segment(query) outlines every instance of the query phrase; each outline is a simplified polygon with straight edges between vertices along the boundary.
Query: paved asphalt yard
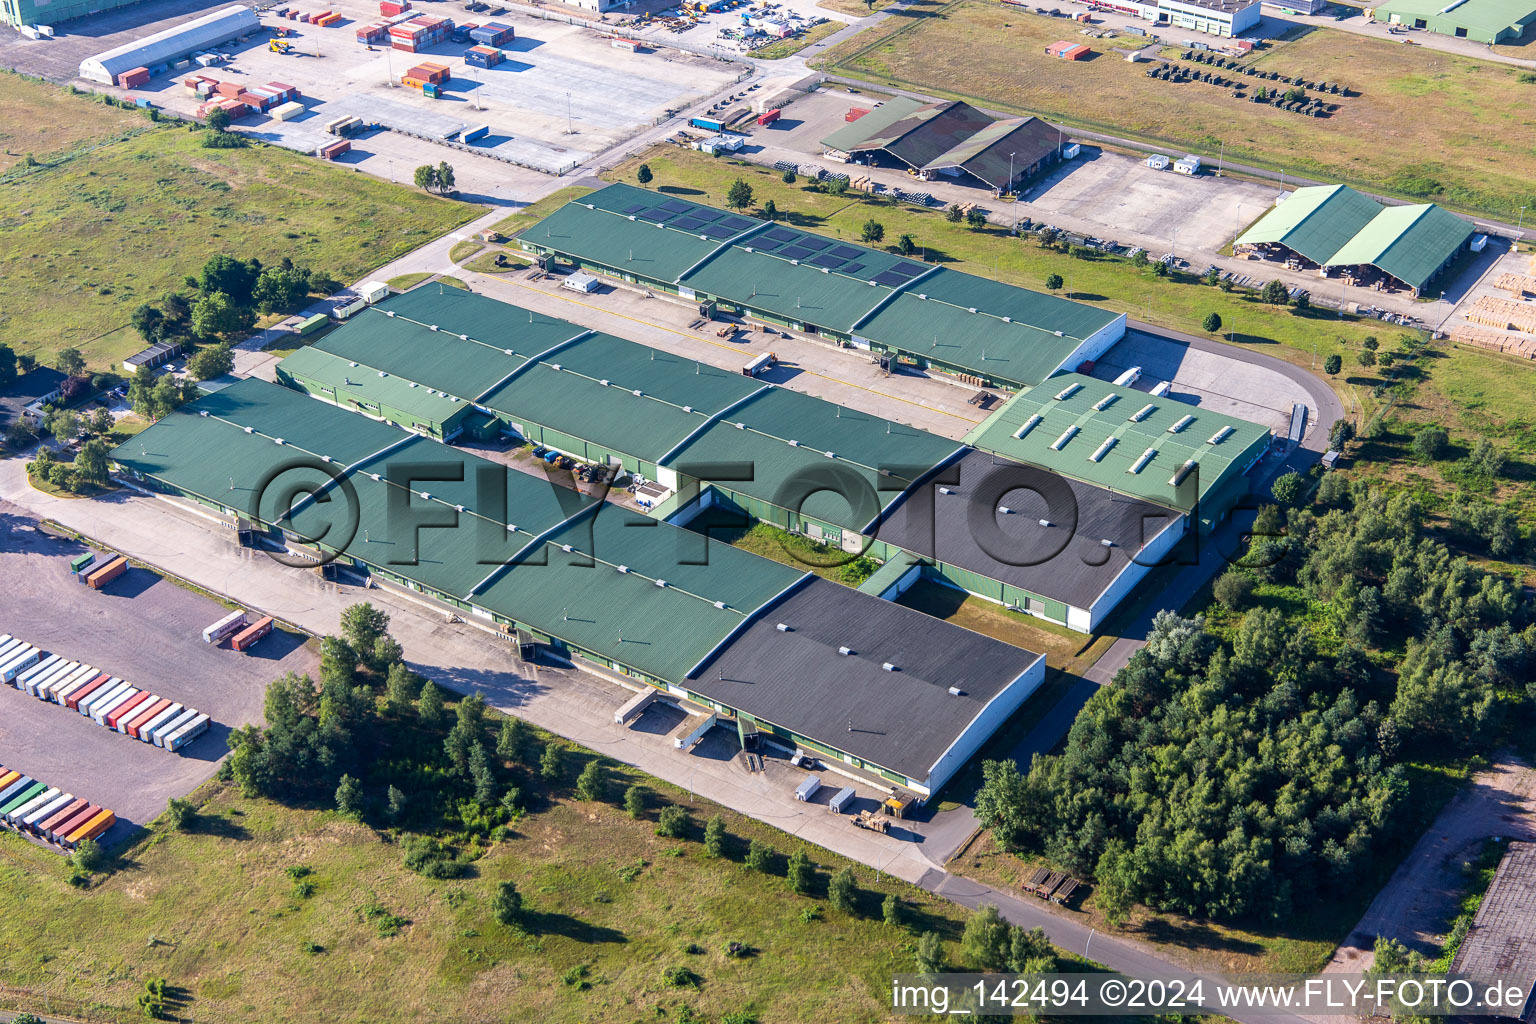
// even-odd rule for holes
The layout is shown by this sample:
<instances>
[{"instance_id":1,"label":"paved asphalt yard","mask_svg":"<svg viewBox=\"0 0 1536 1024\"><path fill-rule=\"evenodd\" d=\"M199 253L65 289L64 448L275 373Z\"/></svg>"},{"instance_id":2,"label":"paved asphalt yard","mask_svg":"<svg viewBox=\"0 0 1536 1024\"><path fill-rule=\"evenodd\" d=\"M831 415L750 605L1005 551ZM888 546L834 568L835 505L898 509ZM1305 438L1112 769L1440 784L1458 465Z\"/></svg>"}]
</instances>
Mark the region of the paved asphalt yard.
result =
<instances>
[{"instance_id":1,"label":"paved asphalt yard","mask_svg":"<svg viewBox=\"0 0 1536 1024\"><path fill-rule=\"evenodd\" d=\"M245 654L201 641L202 629L228 612L224 606L138 566L97 592L83 585L68 572L70 559L89 549L76 541L56 538L36 528L36 521L15 505L0 503L0 631L20 637L52 654L80 661L213 716L210 730L182 752L173 754L102 727L60 705L42 702L11 687L0 687L0 763L114 810L119 821L105 838L116 843L163 811L170 797L185 795L215 772L231 728L261 720L266 683L287 671L314 672L318 659L297 634L276 631Z\"/></svg>"}]
</instances>

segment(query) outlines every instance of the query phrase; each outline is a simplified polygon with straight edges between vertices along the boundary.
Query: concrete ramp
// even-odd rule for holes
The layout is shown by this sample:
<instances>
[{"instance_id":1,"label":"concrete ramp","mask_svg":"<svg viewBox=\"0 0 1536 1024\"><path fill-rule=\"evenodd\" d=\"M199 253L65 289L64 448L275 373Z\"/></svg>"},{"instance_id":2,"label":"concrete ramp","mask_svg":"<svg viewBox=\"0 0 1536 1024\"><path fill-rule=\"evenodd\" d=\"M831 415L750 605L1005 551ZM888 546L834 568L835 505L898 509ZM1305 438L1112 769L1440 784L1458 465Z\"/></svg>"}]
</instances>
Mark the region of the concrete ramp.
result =
<instances>
[{"instance_id":1,"label":"concrete ramp","mask_svg":"<svg viewBox=\"0 0 1536 1024\"><path fill-rule=\"evenodd\" d=\"M627 725L639 717L661 694L660 690L649 689L638 694L614 712L614 723L622 725Z\"/></svg>"},{"instance_id":2,"label":"concrete ramp","mask_svg":"<svg viewBox=\"0 0 1536 1024\"><path fill-rule=\"evenodd\" d=\"M676 727L670 735L674 747L686 751L691 750L719 720L719 714L693 714Z\"/></svg>"}]
</instances>

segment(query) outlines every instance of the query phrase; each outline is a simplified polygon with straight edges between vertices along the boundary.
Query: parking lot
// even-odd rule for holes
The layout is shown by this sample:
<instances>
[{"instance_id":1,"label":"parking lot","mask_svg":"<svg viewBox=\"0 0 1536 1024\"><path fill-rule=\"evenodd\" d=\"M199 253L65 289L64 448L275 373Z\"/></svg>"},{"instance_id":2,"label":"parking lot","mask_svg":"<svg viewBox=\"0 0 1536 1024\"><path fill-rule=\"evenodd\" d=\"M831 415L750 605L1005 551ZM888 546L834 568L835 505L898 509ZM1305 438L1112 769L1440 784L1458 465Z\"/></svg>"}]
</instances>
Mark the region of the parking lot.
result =
<instances>
[{"instance_id":1,"label":"parking lot","mask_svg":"<svg viewBox=\"0 0 1536 1024\"><path fill-rule=\"evenodd\" d=\"M154 79L142 89L109 91L147 97L164 108L190 117L202 102L183 88L182 80L194 73L254 86L277 80L299 89L306 112L286 122L255 112L235 126L271 142L309 153L330 140L322 125L340 116L356 116L389 129L360 137L340 162L355 165L383 158L365 169L380 176L390 176L387 160L398 160L397 178L408 180L416 164L446 159L460 167L486 162L469 173L489 176L523 167L546 173L561 174L735 79L740 69L713 58L660 47L634 53L614 48L609 39L586 27L507 14L471 13L460 4L424 3L420 12L478 25L493 20L513 26L517 38L501 47L506 60L488 69L467 66L462 55L474 42L448 40L412 53L357 42L357 28L380 20L376 2L343 0L328 5L343 19L324 29L262 12L262 25L292 31L280 41L291 46L291 53L273 52L265 35L224 47L230 62L205 69L187 68ZM400 82L408 69L426 60L448 65L452 73L439 99L431 99ZM453 148L438 142L462 129L484 124L491 132L467 147ZM74 58L75 63L102 48L93 45Z\"/></svg>"},{"instance_id":2,"label":"parking lot","mask_svg":"<svg viewBox=\"0 0 1536 1024\"><path fill-rule=\"evenodd\" d=\"M169 798L184 795L214 774L232 728L261 720L266 683L288 671L314 673L318 660L298 634L276 631L245 654L201 641L202 629L228 612L223 605L137 566L98 592L80 583L69 573L69 560L91 548L38 530L36 521L17 506L0 500L0 577L7 582L0 596L0 631L22 638L49 653L89 664L151 691L209 714L214 722L207 733L179 753L171 753L100 726L60 705L42 702L12 687L0 687L0 763L114 810L118 821L104 841L116 842L163 811Z\"/></svg>"}]
</instances>

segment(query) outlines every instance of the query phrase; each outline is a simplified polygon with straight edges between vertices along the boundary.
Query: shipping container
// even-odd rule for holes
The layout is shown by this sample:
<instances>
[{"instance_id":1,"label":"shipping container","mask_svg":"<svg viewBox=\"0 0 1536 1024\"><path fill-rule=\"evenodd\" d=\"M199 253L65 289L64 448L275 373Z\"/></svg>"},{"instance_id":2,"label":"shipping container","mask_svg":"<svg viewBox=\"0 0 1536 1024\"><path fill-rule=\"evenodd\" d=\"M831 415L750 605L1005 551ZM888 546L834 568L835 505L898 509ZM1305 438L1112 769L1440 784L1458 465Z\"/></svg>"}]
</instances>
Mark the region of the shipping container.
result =
<instances>
[{"instance_id":1,"label":"shipping container","mask_svg":"<svg viewBox=\"0 0 1536 1024\"><path fill-rule=\"evenodd\" d=\"M86 672L77 674L70 678L52 683L44 689L40 688L40 696L45 692L48 699L57 704L66 706L67 698L96 680L108 678L107 674L92 668Z\"/></svg>"},{"instance_id":2,"label":"shipping container","mask_svg":"<svg viewBox=\"0 0 1536 1024\"><path fill-rule=\"evenodd\" d=\"M208 715L200 714L167 738L165 744L166 749L173 752L178 751L189 744L208 729L210 720Z\"/></svg>"},{"instance_id":3,"label":"shipping container","mask_svg":"<svg viewBox=\"0 0 1536 1024\"><path fill-rule=\"evenodd\" d=\"M351 150L351 143L347 140L342 140L322 147L318 154L322 159L333 160ZM302 334L305 327L311 325L308 319L299 329ZM322 313L316 316L324 316Z\"/></svg>"},{"instance_id":4,"label":"shipping container","mask_svg":"<svg viewBox=\"0 0 1536 1024\"><path fill-rule=\"evenodd\" d=\"M635 53L639 53L640 45L638 41L629 39L616 38L611 41L611 47Z\"/></svg>"},{"instance_id":5,"label":"shipping container","mask_svg":"<svg viewBox=\"0 0 1536 1024\"><path fill-rule=\"evenodd\" d=\"M51 790L52 796L35 802L26 809L24 814L13 815L12 822L28 832L34 831L37 824L50 817L59 809L67 805L75 799L73 795L55 788Z\"/></svg>"},{"instance_id":6,"label":"shipping container","mask_svg":"<svg viewBox=\"0 0 1536 1024\"><path fill-rule=\"evenodd\" d=\"M17 684L18 688L40 685L46 678L60 669L65 663L59 655L50 655L49 657L28 669L18 677Z\"/></svg>"},{"instance_id":7,"label":"shipping container","mask_svg":"<svg viewBox=\"0 0 1536 1024\"><path fill-rule=\"evenodd\" d=\"M16 653L0 667L0 680L8 684L12 684L19 673L34 664L40 659L41 653L37 648L26 644L23 649Z\"/></svg>"},{"instance_id":8,"label":"shipping container","mask_svg":"<svg viewBox=\"0 0 1536 1024\"><path fill-rule=\"evenodd\" d=\"M306 336L314 333L323 327L329 322L329 318L324 314L315 314L300 323L295 332L302 336Z\"/></svg>"},{"instance_id":9,"label":"shipping container","mask_svg":"<svg viewBox=\"0 0 1536 1024\"><path fill-rule=\"evenodd\" d=\"M64 838L63 845L72 848L87 839L95 839L107 831L116 821L114 813L110 810L103 810L100 814L74 833Z\"/></svg>"},{"instance_id":10,"label":"shipping container","mask_svg":"<svg viewBox=\"0 0 1536 1024\"><path fill-rule=\"evenodd\" d=\"M104 706L110 701L122 695L132 685L119 677L114 677L88 697L77 702L77 709L83 716L93 718L97 708Z\"/></svg>"},{"instance_id":11,"label":"shipping container","mask_svg":"<svg viewBox=\"0 0 1536 1024\"><path fill-rule=\"evenodd\" d=\"M387 17L393 17L411 9L411 5L410 0L381 0L379 7L380 14Z\"/></svg>"},{"instance_id":12,"label":"shipping container","mask_svg":"<svg viewBox=\"0 0 1536 1024\"><path fill-rule=\"evenodd\" d=\"M95 558L94 554L90 552L86 552L74 558L70 564L72 573L77 573L94 562Z\"/></svg>"},{"instance_id":13,"label":"shipping container","mask_svg":"<svg viewBox=\"0 0 1536 1024\"><path fill-rule=\"evenodd\" d=\"M63 838L71 834L100 813L104 808L83 799L80 806L76 808L65 818L45 827L44 836L55 843L61 842Z\"/></svg>"},{"instance_id":14,"label":"shipping container","mask_svg":"<svg viewBox=\"0 0 1536 1024\"><path fill-rule=\"evenodd\" d=\"M105 725L105 715L114 711L126 702L139 696L141 691L130 684L126 684L107 699L96 703L91 710L90 717L98 725Z\"/></svg>"},{"instance_id":15,"label":"shipping container","mask_svg":"<svg viewBox=\"0 0 1536 1024\"><path fill-rule=\"evenodd\" d=\"M120 720L118 731L136 740L140 738L138 730L151 721L171 705L171 701L165 698L152 698L137 709L130 715Z\"/></svg>"},{"instance_id":16,"label":"shipping container","mask_svg":"<svg viewBox=\"0 0 1536 1024\"><path fill-rule=\"evenodd\" d=\"M182 703L174 703L166 707L151 719L138 727L135 737L142 742L149 743L155 730L177 717L186 709Z\"/></svg>"},{"instance_id":17,"label":"shipping container","mask_svg":"<svg viewBox=\"0 0 1536 1024\"><path fill-rule=\"evenodd\" d=\"M272 631L275 621L268 615L235 635L232 644L235 650L245 651Z\"/></svg>"},{"instance_id":18,"label":"shipping container","mask_svg":"<svg viewBox=\"0 0 1536 1024\"><path fill-rule=\"evenodd\" d=\"M230 613L203 630L202 637L205 643L218 643L227 636L246 625L246 615L243 610Z\"/></svg>"},{"instance_id":19,"label":"shipping container","mask_svg":"<svg viewBox=\"0 0 1536 1024\"><path fill-rule=\"evenodd\" d=\"M7 656L8 652L15 650L19 650L24 641L19 638L13 637L10 634L0 635L0 660Z\"/></svg>"},{"instance_id":20,"label":"shipping container","mask_svg":"<svg viewBox=\"0 0 1536 1024\"><path fill-rule=\"evenodd\" d=\"M138 67L120 73L117 78L117 85L121 88L139 88L148 83L151 78L149 70L144 67Z\"/></svg>"},{"instance_id":21,"label":"shipping container","mask_svg":"<svg viewBox=\"0 0 1536 1024\"><path fill-rule=\"evenodd\" d=\"M389 38L389 26L383 23L372 23L359 27L356 31L356 38L357 42L367 45L386 42Z\"/></svg>"},{"instance_id":22,"label":"shipping container","mask_svg":"<svg viewBox=\"0 0 1536 1024\"><path fill-rule=\"evenodd\" d=\"M421 86L424 97L432 99L436 99L441 97L442 93L440 85L430 82L426 82Z\"/></svg>"},{"instance_id":23,"label":"shipping container","mask_svg":"<svg viewBox=\"0 0 1536 1024\"><path fill-rule=\"evenodd\" d=\"M46 795L48 788L46 784L35 781L15 792L8 798L8 802L0 809L0 817L9 823L14 823L14 818L19 815L35 801Z\"/></svg>"},{"instance_id":24,"label":"shipping container","mask_svg":"<svg viewBox=\"0 0 1536 1024\"><path fill-rule=\"evenodd\" d=\"M701 117L695 117L690 120L690 126L701 128L712 131L718 131L722 130L724 126L723 122L715 118Z\"/></svg>"},{"instance_id":25,"label":"shipping container","mask_svg":"<svg viewBox=\"0 0 1536 1024\"><path fill-rule=\"evenodd\" d=\"M405 73L405 77L421 82L430 82L436 84L448 81L450 77L450 68L446 65L434 62L423 62L408 69Z\"/></svg>"},{"instance_id":26,"label":"shipping container","mask_svg":"<svg viewBox=\"0 0 1536 1024\"><path fill-rule=\"evenodd\" d=\"M193 709L185 709L165 724L152 731L150 739L155 746L164 747L167 738L198 717L200 713Z\"/></svg>"},{"instance_id":27,"label":"shipping container","mask_svg":"<svg viewBox=\"0 0 1536 1024\"><path fill-rule=\"evenodd\" d=\"M761 114L757 119L758 126L767 126L780 118L782 113L781 109L774 109Z\"/></svg>"},{"instance_id":28,"label":"shipping container","mask_svg":"<svg viewBox=\"0 0 1536 1024\"><path fill-rule=\"evenodd\" d=\"M292 101L288 101L277 105L269 111L270 115L278 121L288 121L304 113L306 109L303 104Z\"/></svg>"},{"instance_id":29,"label":"shipping container","mask_svg":"<svg viewBox=\"0 0 1536 1024\"><path fill-rule=\"evenodd\" d=\"M113 681L114 677L103 673L65 696L64 705L69 709L78 712L81 701L87 699Z\"/></svg>"},{"instance_id":30,"label":"shipping container","mask_svg":"<svg viewBox=\"0 0 1536 1024\"><path fill-rule=\"evenodd\" d=\"M114 731L121 731L120 726L128 719L157 698L154 694L147 690L140 690L101 717L105 727Z\"/></svg>"},{"instance_id":31,"label":"shipping container","mask_svg":"<svg viewBox=\"0 0 1536 1024\"><path fill-rule=\"evenodd\" d=\"M0 790L0 813L24 794L37 785L36 781L22 773L6 784L4 788Z\"/></svg>"},{"instance_id":32,"label":"shipping container","mask_svg":"<svg viewBox=\"0 0 1536 1024\"><path fill-rule=\"evenodd\" d=\"M68 821L90 805L88 800L71 795L69 800L43 817L36 820L33 827L38 834L46 836L50 834L54 828Z\"/></svg>"},{"instance_id":33,"label":"shipping container","mask_svg":"<svg viewBox=\"0 0 1536 1024\"><path fill-rule=\"evenodd\" d=\"M513 27L504 23L490 22L482 25L470 33L471 38L482 45L496 47L507 45L515 40L515 31Z\"/></svg>"},{"instance_id":34,"label":"shipping container","mask_svg":"<svg viewBox=\"0 0 1536 1024\"><path fill-rule=\"evenodd\" d=\"M465 63L471 66L488 69L502 63L504 56L501 50L490 46L479 45L472 47L464 53Z\"/></svg>"},{"instance_id":35,"label":"shipping container","mask_svg":"<svg viewBox=\"0 0 1536 1024\"><path fill-rule=\"evenodd\" d=\"M118 556L90 574L87 579L88 585L93 589L99 590L125 572L129 566L125 557Z\"/></svg>"},{"instance_id":36,"label":"shipping container","mask_svg":"<svg viewBox=\"0 0 1536 1024\"><path fill-rule=\"evenodd\" d=\"M52 699L51 695L59 688L93 678L97 671L91 666L75 663L75 667L67 671L56 675L35 687L34 695L42 699Z\"/></svg>"}]
</instances>

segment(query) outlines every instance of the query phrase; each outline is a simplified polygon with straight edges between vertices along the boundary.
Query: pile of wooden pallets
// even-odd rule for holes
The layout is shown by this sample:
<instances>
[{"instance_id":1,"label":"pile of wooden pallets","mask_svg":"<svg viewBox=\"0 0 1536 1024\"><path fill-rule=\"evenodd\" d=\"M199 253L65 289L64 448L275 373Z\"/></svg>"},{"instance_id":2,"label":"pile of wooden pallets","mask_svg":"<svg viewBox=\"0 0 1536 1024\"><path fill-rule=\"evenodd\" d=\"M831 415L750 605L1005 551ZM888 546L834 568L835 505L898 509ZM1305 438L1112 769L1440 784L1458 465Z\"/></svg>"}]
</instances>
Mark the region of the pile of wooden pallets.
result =
<instances>
[{"instance_id":1,"label":"pile of wooden pallets","mask_svg":"<svg viewBox=\"0 0 1536 1024\"><path fill-rule=\"evenodd\" d=\"M1536 359L1536 339L1511 333L1464 325L1451 328L1449 333L1450 339L1454 342L1519 356L1530 359Z\"/></svg>"},{"instance_id":2,"label":"pile of wooden pallets","mask_svg":"<svg viewBox=\"0 0 1536 1024\"><path fill-rule=\"evenodd\" d=\"M1495 282L1495 287L1508 292L1517 298L1522 298L1527 295L1536 295L1536 276L1504 273Z\"/></svg>"},{"instance_id":3,"label":"pile of wooden pallets","mask_svg":"<svg viewBox=\"0 0 1536 1024\"><path fill-rule=\"evenodd\" d=\"M1511 328L1536 334L1536 304L1483 296L1465 314L1468 320L1484 326L1506 329Z\"/></svg>"},{"instance_id":4,"label":"pile of wooden pallets","mask_svg":"<svg viewBox=\"0 0 1536 1024\"><path fill-rule=\"evenodd\" d=\"M1067 903L1081 883L1065 871L1053 871L1045 867L1038 867L1021 887L1024 892L1063 905Z\"/></svg>"}]
</instances>

